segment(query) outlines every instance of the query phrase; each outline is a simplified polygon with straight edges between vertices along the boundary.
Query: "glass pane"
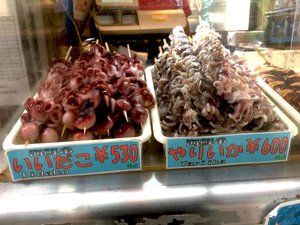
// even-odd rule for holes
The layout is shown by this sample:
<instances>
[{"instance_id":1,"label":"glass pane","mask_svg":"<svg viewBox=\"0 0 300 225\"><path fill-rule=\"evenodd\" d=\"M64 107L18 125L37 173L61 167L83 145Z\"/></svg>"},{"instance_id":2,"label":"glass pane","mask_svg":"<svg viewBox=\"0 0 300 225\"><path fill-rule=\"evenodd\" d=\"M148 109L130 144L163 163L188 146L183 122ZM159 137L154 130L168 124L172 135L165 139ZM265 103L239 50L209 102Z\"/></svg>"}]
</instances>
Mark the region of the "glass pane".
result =
<instances>
[{"instance_id":1,"label":"glass pane","mask_svg":"<svg viewBox=\"0 0 300 225\"><path fill-rule=\"evenodd\" d=\"M89 48L89 44L97 42L101 44L112 53L136 53L145 67L153 65L165 42L170 42L169 36L175 26L183 26L187 35L191 38L195 35L196 29L200 22L206 22L221 35L222 44L232 52L249 52L254 54L258 50L267 52L266 56L271 55L282 68L300 68L297 56L300 43L300 0L142 0L0 0L0 77L1 81L0 86L0 141L2 142L24 110L23 104L28 96L34 96L45 78L55 59L62 58L73 61L78 58L84 48ZM295 50L293 58L282 54L277 60L273 52L283 49L285 54L290 50ZM249 62L256 66L263 64L264 60L256 55L256 57L250 56ZM71 45L73 50L67 55Z\"/></svg>"}]
</instances>

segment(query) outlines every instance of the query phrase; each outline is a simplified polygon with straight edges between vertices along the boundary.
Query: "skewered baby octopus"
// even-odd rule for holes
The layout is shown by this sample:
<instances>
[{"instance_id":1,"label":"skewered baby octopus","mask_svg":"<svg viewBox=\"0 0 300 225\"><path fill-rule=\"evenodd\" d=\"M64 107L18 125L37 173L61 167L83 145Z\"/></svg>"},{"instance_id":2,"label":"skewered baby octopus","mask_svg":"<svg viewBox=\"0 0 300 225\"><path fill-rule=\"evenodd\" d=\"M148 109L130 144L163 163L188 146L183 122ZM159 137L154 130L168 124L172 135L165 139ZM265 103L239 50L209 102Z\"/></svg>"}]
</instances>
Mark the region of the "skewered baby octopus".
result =
<instances>
[{"instance_id":1,"label":"skewered baby octopus","mask_svg":"<svg viewBox=\"0 0 300 225\"><path fill-rule=\"evenodd\" d=\"M231 53L222 45L219 34L213 30L209 28L208 24L201 24L197 27L195 35L191 42L187 37L182 27L175 27L170 35L170 45L166 44L163 46L164 52L160 53L153 70L153 77L162 127L164 134L168 136L195 136L207 133L230 133L242 131L285 129L284 125L279 119L268 101L254 83L255 75L249 71L244 61Z\"/></svg>"},{"instance_id":2,"label":"skewered baby octopus","mask_svg":"<svg viewBox=\"0 0 300 225\"><path fill-rule=\"evenodd\" d=\"M45 80L43 81L35 98L31 97L27 98L24 105L25 111L21 117L22 126L20 132L20 136L27 142L52 142L70 140L81 140L112 137L110 138L130 137L135 136L140 134L142 126L146 121L148 117L148 109L154 106L155 100L142 77L144 69L136 54L132 57L122 54L108 52L104 47L99 44L91 45L91 50L81 52L80 56L72 62L64 59L57 59L54 64L48 71Z\"/></svg>"}]
</instances>

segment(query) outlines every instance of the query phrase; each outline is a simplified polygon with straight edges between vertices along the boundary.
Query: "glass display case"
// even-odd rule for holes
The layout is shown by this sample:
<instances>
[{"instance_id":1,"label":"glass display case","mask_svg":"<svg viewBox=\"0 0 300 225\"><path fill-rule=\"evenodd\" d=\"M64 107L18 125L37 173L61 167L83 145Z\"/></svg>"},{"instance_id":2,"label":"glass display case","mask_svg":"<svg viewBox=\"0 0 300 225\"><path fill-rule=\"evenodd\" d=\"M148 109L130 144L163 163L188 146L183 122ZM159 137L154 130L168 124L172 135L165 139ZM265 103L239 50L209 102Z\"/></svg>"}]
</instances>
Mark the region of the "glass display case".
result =
<instances>
[{"instance_id":1,"label":"glass display case","mask_svg":"<svg viewBox=\"0 0 300 225\"><path fill-rule=\"evenodd\" d=\"M0 5L0 58L0 130L0 224L146 224L271 224L271 211L278 205L298 198L300 190L299 161L300 113L300 59L299 0L148 0L1 0Z\"/></svg>"}]
</instances>

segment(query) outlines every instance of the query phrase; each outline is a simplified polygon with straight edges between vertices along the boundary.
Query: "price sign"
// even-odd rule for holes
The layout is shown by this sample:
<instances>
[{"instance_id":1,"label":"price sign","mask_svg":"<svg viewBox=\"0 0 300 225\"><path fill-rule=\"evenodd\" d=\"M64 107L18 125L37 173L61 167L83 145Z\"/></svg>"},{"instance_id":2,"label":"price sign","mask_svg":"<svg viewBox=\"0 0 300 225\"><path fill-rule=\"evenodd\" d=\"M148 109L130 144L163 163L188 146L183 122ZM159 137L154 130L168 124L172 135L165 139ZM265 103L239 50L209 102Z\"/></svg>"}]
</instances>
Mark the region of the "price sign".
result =
<instances>
[{"instance_id":1,"label":"price sign","mask_svg":"<svg viewBox=\"0 0 300 225\"><path fill-rule=\"evenodd\" d=\"M266 162L283 161L287 160L290 147L291 132L287 131L288 132L283 132L240 134L224 135L189 138L168 138L166 146L167 168L176 168L199 167L218 166L234 164L253 163Z\"/></svg>"},{"instance_id":2,"label":"price sign","mask_svg":"<svg viewBox=\"0 0 300 225\"><path fill-rule=\"evenodd\" d=\"M91 174L119 171L126 171L141 170L141 145L139 141L127 141L125 142L115 142L92 144L57 147L50 148L34 149L12 150L7 152L8 159L12 176L14 180L39 178L46 177L53 177L74 175Z\"/></svg>"}]
</instances>

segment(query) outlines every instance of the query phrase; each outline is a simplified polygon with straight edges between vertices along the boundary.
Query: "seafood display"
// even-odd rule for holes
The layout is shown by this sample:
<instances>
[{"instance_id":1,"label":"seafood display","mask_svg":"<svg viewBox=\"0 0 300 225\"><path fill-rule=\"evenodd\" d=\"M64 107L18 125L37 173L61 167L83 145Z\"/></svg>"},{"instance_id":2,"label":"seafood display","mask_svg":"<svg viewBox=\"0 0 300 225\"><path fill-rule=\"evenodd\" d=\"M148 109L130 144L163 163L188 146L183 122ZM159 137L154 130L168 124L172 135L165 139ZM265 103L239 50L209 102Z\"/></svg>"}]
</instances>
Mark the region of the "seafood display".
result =
<instances>
[{"instance_id":1,"label":"seafood display","mask_svg":"<svg viewBox=\"0 0 300 225\"><path fill-rule=\"evenodd\" d=\"M265 65L257 68L256 67L256 71L261 78L272 88L292 106L299 112L300 112L300 74L295 72L294 70L288 69L283 69L276 66L270 65Z\"/></svg>"},{"instance_id":2,"label":"seafood display","mask_svg":"<svg viewBox=\"0 0 300 225\"><path fill-rule=\"evenodd\" d=\"M269 101L255 84L256 75L249 70L244 60L233 54L222 45L219 34L210 28L208 24L202 23L197 27L195 35L191 39L186 35L182 27L179 26L174 28L170 35L170 44L165 42L163 49L155 63L152 73L158 107L163 133L167 136L196 136L205 134L230 133L257 131L266 131L281 130L285 129L284 125L280 120Z\"/></svg>"},{"instance_id":3,"label":"seafood display","mask_svg":"<svg viewBox=\"0 0 300 225\"><path fill-rule=\"evenodd\" d=\"M102 46L98 44L93 44L89 50L83 51L79 57L72 62L64 59L57 59L52 67L48 70L46 78L42 83L38 91L37 96L27 98L24 104L25 111L21 116L22 126L20 130L20 136L26 141L30 143L39 142L43 143L48 142L56 142L62 140L87 140L103 138L111 138L132 137L138 135L141 131L142 125L148 118L148 109L154 106L155 101L143 78L144 69L136 55L130 58L127 54L111 53Z\"/></svg>"}]
</instances>

